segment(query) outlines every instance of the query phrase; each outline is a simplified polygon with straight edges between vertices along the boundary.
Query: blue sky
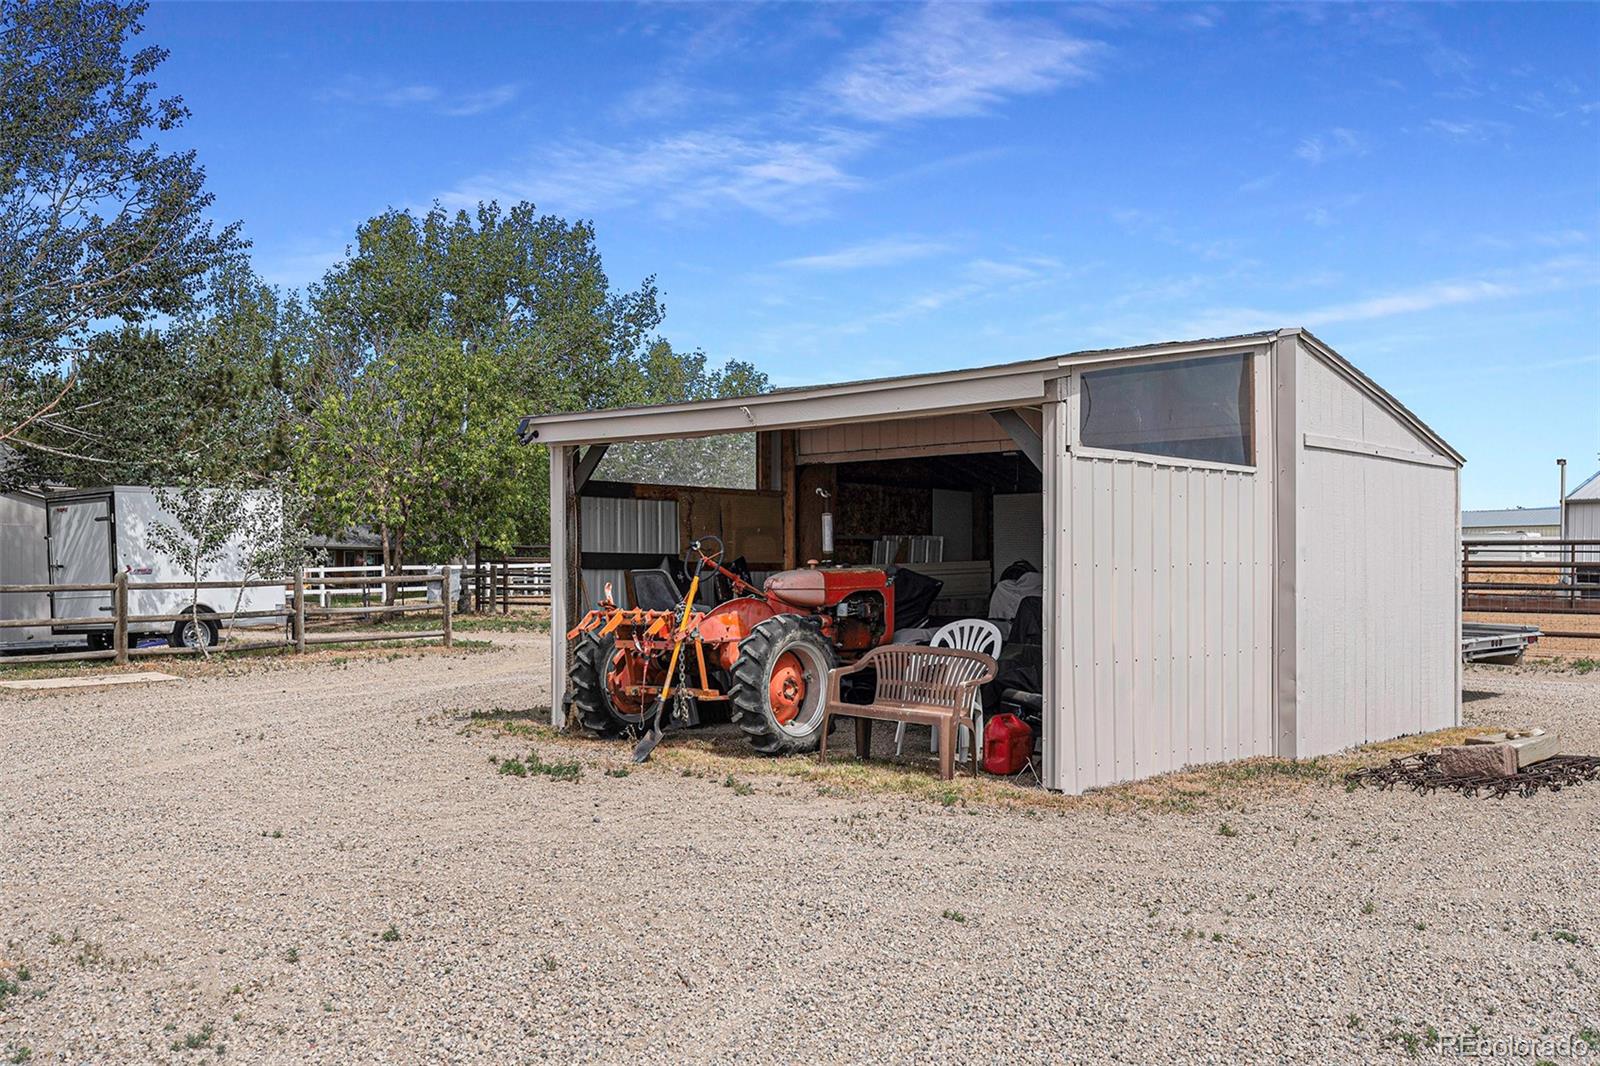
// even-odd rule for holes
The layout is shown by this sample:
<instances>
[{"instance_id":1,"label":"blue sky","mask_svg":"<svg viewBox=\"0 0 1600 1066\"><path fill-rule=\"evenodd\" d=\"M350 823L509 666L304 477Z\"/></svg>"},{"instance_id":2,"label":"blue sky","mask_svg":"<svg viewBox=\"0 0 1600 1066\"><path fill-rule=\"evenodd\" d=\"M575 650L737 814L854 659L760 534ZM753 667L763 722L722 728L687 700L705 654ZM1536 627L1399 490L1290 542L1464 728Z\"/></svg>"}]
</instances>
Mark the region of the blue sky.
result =
<instances>
[{"instance_id":1,"label":"blue sky","mask_svg":"<svg viewBox=\"0 0 1600 1066\"><path fill-rule=\"evenodd\" d=\"M1462 491L1466 507L1553 504L1558 454L1583 478L1600 463L1600 5L1209 5L1023 6L157 4L145 37L173 51L158 77L195 112L180 136L199 150L222 218L244 220L259 271L277 284L301 287L339 257L358 222L388 207L530 199L549 212L594 219L612 282L626 288L655 273L669 309L665 331L675 344L753 361L784 385L1008 361L1085 348L1305 324L1381 382L1468 456Z\"/></svg>"}]
</instances>

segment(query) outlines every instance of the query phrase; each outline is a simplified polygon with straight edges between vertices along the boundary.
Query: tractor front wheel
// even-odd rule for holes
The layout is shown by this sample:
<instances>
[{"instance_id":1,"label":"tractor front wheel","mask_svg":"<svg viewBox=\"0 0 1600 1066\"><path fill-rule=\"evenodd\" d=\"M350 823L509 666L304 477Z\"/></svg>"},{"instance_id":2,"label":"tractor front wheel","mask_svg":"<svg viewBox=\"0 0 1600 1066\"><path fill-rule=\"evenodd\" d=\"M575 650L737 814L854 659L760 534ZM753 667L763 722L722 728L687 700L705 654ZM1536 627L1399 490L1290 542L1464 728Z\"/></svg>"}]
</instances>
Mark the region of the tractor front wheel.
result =
<instances>
[{"instance_id":1,"label":"tractor front wheel","mask_svg":"<svg viewBox=\"0 0 1600 1066\"><path fill-rule=\"evenodd\" d=\"M802 615L780 614L760 622L740 644L739 655L732 668L731 701L734 716L756 750L764 754L783 755L815 751L820 743L828 672L838 664L833 646Z\"/></svg>"}]
</instances>

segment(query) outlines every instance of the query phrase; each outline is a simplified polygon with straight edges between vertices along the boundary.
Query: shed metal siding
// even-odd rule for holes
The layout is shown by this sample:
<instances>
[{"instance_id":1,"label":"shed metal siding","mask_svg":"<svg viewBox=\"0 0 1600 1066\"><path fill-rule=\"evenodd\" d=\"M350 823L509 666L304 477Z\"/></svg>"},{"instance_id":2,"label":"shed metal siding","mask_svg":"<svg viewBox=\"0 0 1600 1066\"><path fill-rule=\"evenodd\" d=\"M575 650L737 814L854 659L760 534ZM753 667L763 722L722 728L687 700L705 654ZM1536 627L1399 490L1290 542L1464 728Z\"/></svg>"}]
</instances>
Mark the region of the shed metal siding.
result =
<instances>
[{"instance_id":1,"label":"shed metal siding","mask_svg":"<svg viewBox=\"0 0 1600 1066\"><path fill-rule=\"evenodd\" d=\"M1569 497L1566 506L1566 539L1595 540L1600 539L1600 499L1574 499ZM1570 557L1575 563L1600 563L1600 548L1592 547L1571 549Z\"/></svg>"},{"instance_id":2,"label":"shed metal siding","mask_svg":"<svg viewBox=\"0 0 1600 1066\"><path fill-rule=\"evenodd\" d=\"M674 557L679 551L678 508L675 500L656 500L625 497L581 497L580 502L580 528L581 550L587 553L633 553ZM628 608L623 570L586 568L582 572L585 609L599 601L607 582L612 583L615 602Z\"/></svg>"},{"instance_id":3,"label":"shed metal siding","mask_svg":"<svg viewBox=\"0 0 1600 1066\"><path fill-rule=\"evenodd\" d=\"M1255 410L1256 467L1243 468L1145 455L1117 455L1077 448L1078 376L1066 380L1050 443L1057 449L1053 498L1046 501L1047 524L1054 531L1052 596L1057 623L1053 731L1047 725L1047 740L1054 748L1057 787L1077 791L1213 762L1274 752L1273 635L1273 445L1271 405L1260 399ZM1266 352L1254 349L1254 395L1266 398L1271 375Z\"/></svg>"},{"instance_id":4,"label":"shed metal siding","mask_svg":"<svg viewBox=\"0 0 1600 1066\"><path fill-rule=\"evenodd\" d=\"M1447 727L1459 721L1457 605L1459 540L1456 464L1302 344L1297 355L1299 422L1305 440L1323 442L1316 447L1301 443L1297 475L1297 726L1292 755L1308 757L1371 741ZM1364 453L1360 445L1385 448L1384 454Z\"/></svg>"},{"instance_id":5,"label":"shed metal siding","mask_svg":"<svg viewBox=\"0 0 1600 1066\"><path fill-rule=\"evenodd\" d=\"M1271 497L1267 474L1127 459L1071 457L1067 462L1066 545L1057 548L1069 565L1056 579L1065 631L1059 644L1071 666L1061 674L1056 756L1079 790L1179 769L1187 766L1273 752Z\"/></svg>"}]
</instances>

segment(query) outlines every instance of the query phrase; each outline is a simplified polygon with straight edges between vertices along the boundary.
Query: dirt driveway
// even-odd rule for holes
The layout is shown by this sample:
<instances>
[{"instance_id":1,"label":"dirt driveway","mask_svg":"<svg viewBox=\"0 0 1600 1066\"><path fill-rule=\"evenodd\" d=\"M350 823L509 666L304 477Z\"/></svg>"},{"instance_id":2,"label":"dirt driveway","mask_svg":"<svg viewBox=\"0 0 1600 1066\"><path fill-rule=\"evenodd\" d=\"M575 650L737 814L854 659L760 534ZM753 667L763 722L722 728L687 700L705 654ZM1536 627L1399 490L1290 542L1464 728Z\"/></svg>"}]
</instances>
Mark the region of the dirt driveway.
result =
<instances>
[{"instance_id":1,"label":"dirt driveway","mask_svg":"<svg viewBox=\"0 0 1600 1066\"><path fill-rule=\"evenodd\" d=\"M1459 1034L1544 1042L1516 1057L1562 1059L1560 1042L1600 1030L1600 784L1508 801L1346 792L1322 782L1179 812L1087 804L1009 808L890 796L840 795L790 775L696 776L668 761L623 775L615 746L463 729L468 712L544 704L545 638L497 633L497 651L305 663L139 688L0 698L0 1062L249 1061L253 1062L882 1061L961 1059L1406 1061ZM1471 669L1468 717L1489 724L1554 724L1585 749L1600 751L1600 676ZM576 759L582 776L499 774L496 760L534 748L550 764Z\"/></svg>"}]
</instances>

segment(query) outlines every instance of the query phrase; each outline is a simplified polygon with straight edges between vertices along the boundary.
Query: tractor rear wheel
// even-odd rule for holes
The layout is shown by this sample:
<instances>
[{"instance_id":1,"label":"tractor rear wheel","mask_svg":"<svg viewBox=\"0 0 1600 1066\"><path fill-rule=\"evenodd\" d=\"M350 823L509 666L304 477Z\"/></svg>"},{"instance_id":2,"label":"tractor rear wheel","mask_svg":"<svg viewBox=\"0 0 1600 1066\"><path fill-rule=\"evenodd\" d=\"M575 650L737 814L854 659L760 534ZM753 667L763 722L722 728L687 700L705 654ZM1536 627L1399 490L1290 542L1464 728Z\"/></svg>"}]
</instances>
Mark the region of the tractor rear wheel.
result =
<instances>
[{"instance_id":1,"label":"tractor rear wheel","mask_svg":"<svg viewBox=\"0 0 1600 1066\"><path fill-rule=\"evenodd\" d=\"M760 622L740 644L738 657L731 671L730 698L735 719L747 735L755 750L764 754L783 755L815 751L820 744L828 672L838 664L834 648L803 615L780 614Z\"/></svg>"},{"instance_id":2,"label":"tractor rear wheel","mask_svg":"<svg viewBox=\"0 0 1600 1066\"><path fill-rule=\"evenodd\" d=\"M646 705L644 700L619 696L614 690L630 682L641 682L645 679L629 677L630 664L617 649L615 635L600 636L593 632L584 632L577 640L569 673L569 686L572 707L584 729L603 737L615 735L642 722Z\"/></svg>"}]
</instances>

